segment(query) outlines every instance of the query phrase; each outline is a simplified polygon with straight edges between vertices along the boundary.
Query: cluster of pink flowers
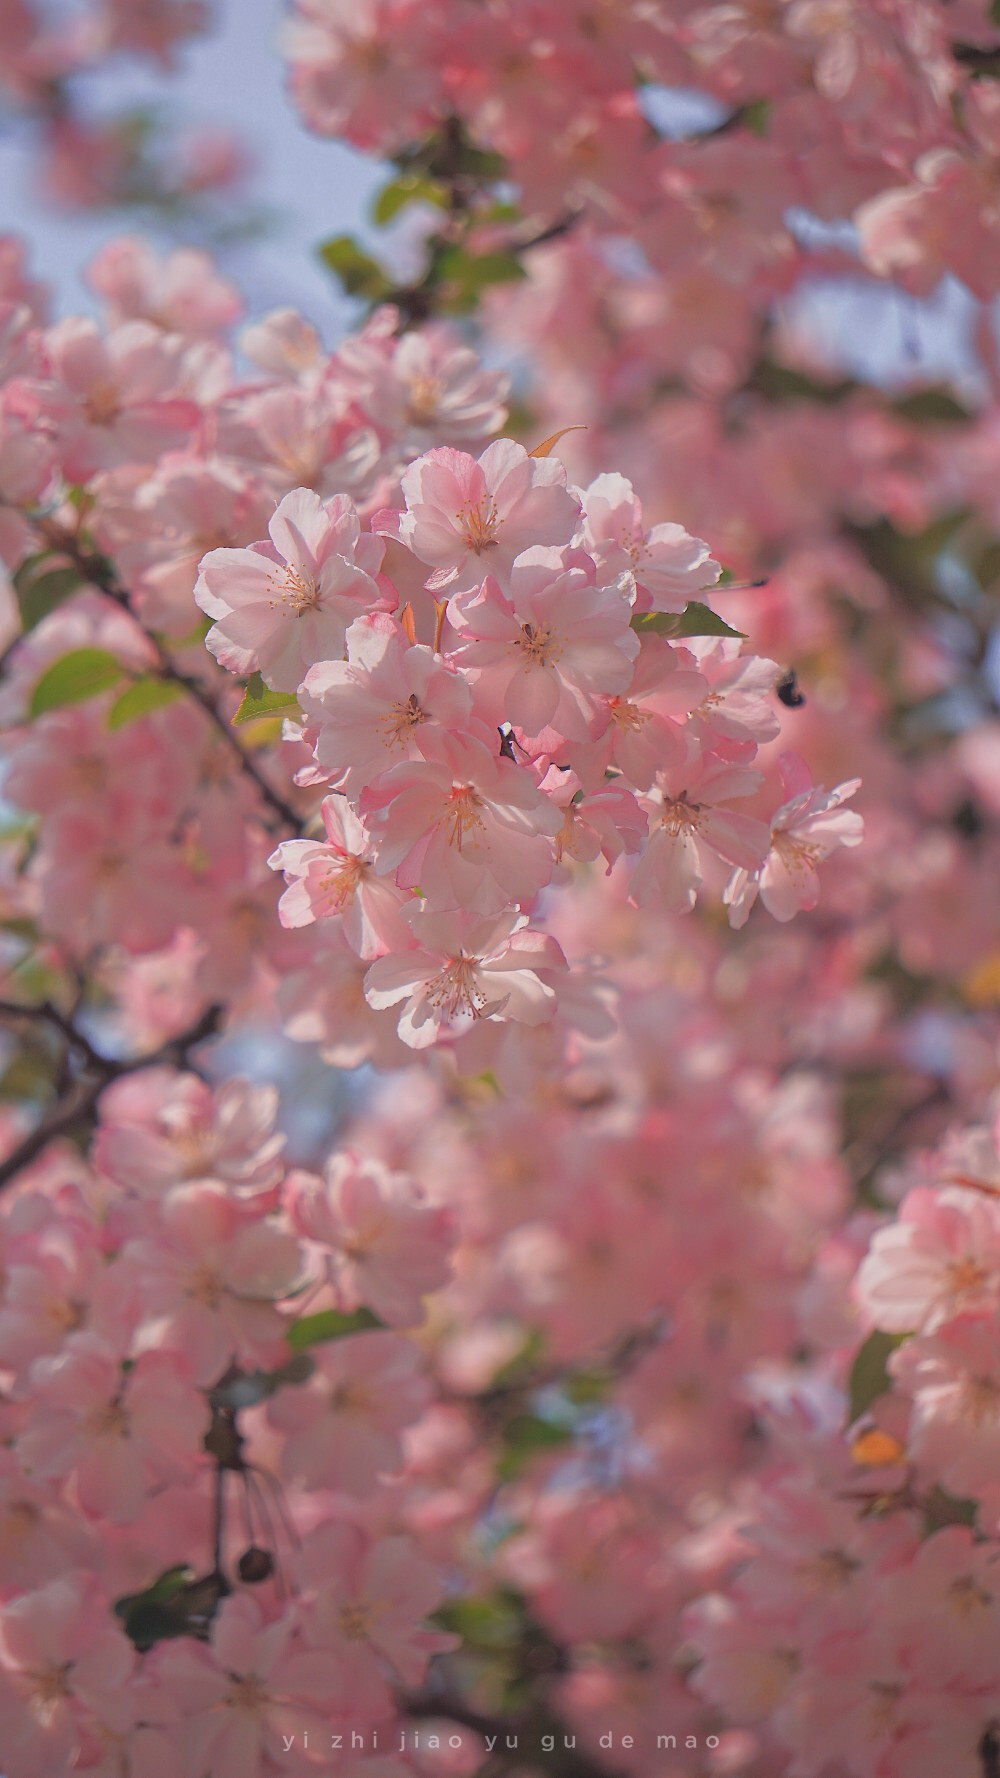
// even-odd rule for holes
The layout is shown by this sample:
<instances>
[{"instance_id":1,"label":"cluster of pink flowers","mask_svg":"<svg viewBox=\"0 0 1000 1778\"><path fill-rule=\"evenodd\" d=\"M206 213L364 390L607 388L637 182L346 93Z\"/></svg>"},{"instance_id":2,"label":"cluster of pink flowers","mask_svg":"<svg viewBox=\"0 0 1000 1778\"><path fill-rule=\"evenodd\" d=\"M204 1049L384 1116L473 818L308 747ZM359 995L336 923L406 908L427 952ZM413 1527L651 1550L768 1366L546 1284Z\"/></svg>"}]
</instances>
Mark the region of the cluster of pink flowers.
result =
<instances>
[{"instance_id":1,"label":"cluster of pink flowers","mask_svg":"<svg viewBox=\"0 0 1000 1778\"><path fill-rule=\"evenodd\" d=\"M293 95L309 128L390 157L460 117L476 143L501 155L529 216L581 215L597 234L632 234L677 299L679 326L695 328L704 361L721 358L720 331L738 339L745 304L786 289L799 255L794 209L827 221L855 218L865 268L924 292L949 270L985 300L996 291L999 235L992 180L1000 117L994 85L997 23L981 0L837 0L791 0L777 6L719 6L708 0L627 1L612 8L584 0L452 0L445 6L419 0L294 0L284 40ZM672 140L669 96L678 89L714 100L703 140Z\"/></svg>"},{"instance_id":2,"label":"cluster of pink flowers","mask_svg":"<svg viewBox=\"0 0 1000 1778\"><path fill-rule=\"evenodd\" d=\"M162 73L177 71L179 49L208 29L212 12L205 0L144 0L139 8L127 0L84 0L73 8L51 7L42 0L3 0L0 12L4 51L0 72L0 92L6 104L34 123L38 133L37 183L46 196L62 206L89 208L118 205L140 197L149 202L184 204L216 188L232 188L247 171L246 151L232 132L210 127L181 132L160 159L148 152L143 130L136 130L135 112L98 111L82 93L90 77L127 57L151 64Z\"/></svg>"},{"instance_id":3,"label":"cluster of pink flowers","mask_svg":"<svg viewBox=\"0 0 1000 1778\"><path fill-rule=\"evenodd\" d=\"M687 0L294 0L285 33L292 94L310 127L398 159L388 204L416 201L427 266L332 351L295 310L256 317L208 254L113 240L87 271L101 320L55 319L16 242L0 241L0 533L6 824L0 839L0 1174L0 1768L12 1778L271 1778L343 1766L349 1778L467 1778L488 1755L507 1771L545 1770L544 1727L566 1778L605 1768L644 1778L989 1778L1000 1766L1000 1365L1000 1166L995 1125L1000 1064L1000 753L997 680L996 24L984 0L791 0L779 6ZM76 73L114 47L167 60L201 7L100 5L79 37L0 0L10 85L45 121L58 176L86 196L116 183L68 108ZM294 1086L346 1104L333 1155L283 1114L303 1167L287 1163L272 1092L233 1078L233 1043L284 1066L280 1028L298 1044ZM896 282L887 330L906 371L865 387L866 325L838 360L821 305L865 271ZM962 369L921 349L916 303L946 271L964 280L971 327ZM480 270L485 354L436 313L471 313L464 277ZM431 1754L412 1739L432 1711L445 1731Z\"/></svg>"},{"instance_id":4,"label":"cluster of pink flowers","mask_svg":"<svg viewBox=\"0 0 1000 1778\"><path fill-rule=\"evenodd\" d=\"M415 1049L467 1034L479 1021L541 1025L554 1018L567 961L556 941L531 923L541 895L575 861L637 859L628 882L631 903L689 911L707 871L735 868L724 895L741 924L758 892L782 921L819 899L815 864L838 846L861 841L861 817L840 807L857 783L828 794L811 789L803 764L789 760L785 790L796 792L766 821L735 808L764 784L753 757L779 730L775 663L743 655L739 638L692 636L685 645L658 634L660 614L682 614L719 576L705 546L674 523L643 527L641 507L625 478L606 474L575 494L560 463L500 439L477 458L444 446L420 456L402 475L403 509L378 511L364 532L351 499L298 489L280 501L263 544L211 551L202 561L194 597L213 622L206 645L224 667L299 698L303 718L294 731L314 755L299 781L332 785L322 804L323 837L282 842L269 861L289 883L278 910L289 928L323 920L365 962L364 993L375 1011L401 1005L398 1035ZM385 538L396 543L397 575L414 596L400 612L401 593L385 571ZM494 1060L480 1041L476 1064Z\"/></svg>"},{"instance_id":5,"label":"cluster of pink flowers","mask_svg":"<svg viewBox=\"0 0 1000 1778\"><path fill-rule=\"evenodd\" d=\"M807 1391L802 1382L777 1413L779 1456L756 1480L725 1589L691 1605L685 1621L699 1659L693 1682L700 1695L761 1735L804 1778L825 1773L831 1760L853 1778L900 1772L931 1778L944 1770L973 1774L987 1770L998 1705L996 1663L1000 1640L1000 1527L996 1459L1000 1444L1000 1365L996 1328L1000 1293L1000 1163L995 1124L957 1129L938 1151L910 1163L911 1184L895 1216L880 1219L869 1239L859 1225L853 1244L862 1257L853 1281L859 1348L835 1333Z\"/></svg>"},{"instance_id":6,"label":"cluster of pink flowers","mask_svg":"<svg viewBox=\"0 0 1000 1778\"><path fill-rule=\"evenodd\" d=\"M448 1278L450 1219L426 1203L411 1179L343 1150L333 1156L323 1177L288 1168L273 1127L277 1095L234 1079L215 1091L196 1076L160 1067L137 1072L106 1089L89 1164L48 1168L6 1201L1 1225L5 1279L0 1299L3 1459L0 1471L0 1674L4 1771L12 1778L52 1778L57 1771L168 1774L183 1764L229 1778L245 1773L325 1769L337 1722L389 1735L401 1696L422 1682L429 1658L451 1640L426 1626L442 1582L393 1512L393 1477L404 1465L404 1439L430 1398L419 1349L408 1332L424 1318L423 1296Z\"/></svg>"}]
</instances>

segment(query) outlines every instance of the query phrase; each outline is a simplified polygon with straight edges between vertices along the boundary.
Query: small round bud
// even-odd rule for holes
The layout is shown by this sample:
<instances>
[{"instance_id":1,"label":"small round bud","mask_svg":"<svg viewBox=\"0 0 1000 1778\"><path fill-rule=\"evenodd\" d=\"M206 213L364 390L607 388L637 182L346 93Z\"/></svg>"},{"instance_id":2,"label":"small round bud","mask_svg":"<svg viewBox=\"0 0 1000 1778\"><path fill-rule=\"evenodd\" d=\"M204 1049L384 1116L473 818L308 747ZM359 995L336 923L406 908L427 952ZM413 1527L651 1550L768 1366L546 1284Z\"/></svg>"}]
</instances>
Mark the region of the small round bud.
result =
<instances>
[{"instance_id":1,"label":"small round bud","mask_svg":"<svg viewBox=\"0 0 1000 1778\"><path fill-rule=\"evenodd\" d=\"M274 1559L270 1551L251 1544L239 1558L238 1569L239 1576L242 1581L249 1584L256 1584L267 1580L274 1573Z\"/></svg>"}]
</instances>

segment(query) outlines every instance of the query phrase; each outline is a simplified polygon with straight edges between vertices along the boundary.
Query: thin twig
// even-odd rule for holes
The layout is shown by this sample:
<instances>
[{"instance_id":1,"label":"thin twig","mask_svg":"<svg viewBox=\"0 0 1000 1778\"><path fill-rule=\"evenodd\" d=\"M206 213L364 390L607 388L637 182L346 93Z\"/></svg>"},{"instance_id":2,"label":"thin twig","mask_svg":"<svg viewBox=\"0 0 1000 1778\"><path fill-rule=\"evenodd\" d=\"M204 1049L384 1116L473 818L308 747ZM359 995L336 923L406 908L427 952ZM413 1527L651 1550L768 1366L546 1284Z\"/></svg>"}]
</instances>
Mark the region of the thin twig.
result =
<instances>
[{"instance_id":1,"label":"thin twig","mask_svg":"<svg viewBox=\"0 0 1000 1778\"><path fill-rule=\"evenodd\" d=\"M187 1062L189 1052L217 1032L223 1008L212 1004L189 1030L168 1041L156 1051L125 1059L104 1058L88 1045L87 1066L90 1078L80 1078L0 1164L0 1190L42 1153L49 1143L70 1130L83 1118L92 1117L101 1094L111 1080L140 1069L166 1062ZM80 1041L80 1035L71 1024L72 1041ZM30 1008L15 1007L18 1013L31 1012Z\"/></svg>"},{"instance_id":2,"label":"thin twig","mask_svg":"<svg viewBox=\"0 0 1000 1778\"><path fill-rule=\"evenodd\" d=\"M37 1021L49 1024L63 1035L70 1046L92 1067L102 1070L108 1065L110 1059L103 1056L95 1049L88 1039L59 1008L49 1001L33 1005L0 1000L0 1021L11 1020L22 1020Z\"/></svg>"},{"instance_id":3,"label":"thin twig","mask_svg":"<svg viewBox=\"0 0 1000 1778\"><path fill-rule=\"evenodd\" d=\"M130 595L106 559L85 549L77 538L48 520L36 521L36 527L56 551L69 559L87 582L128 613L152 645L161 677L181 687L200 707L272 812L296 834L301 830L300 815L270 784L241 742L209 691L197 678L179 668L159 637L145 627L135 612Z\"/></svg>"}]
</instances>

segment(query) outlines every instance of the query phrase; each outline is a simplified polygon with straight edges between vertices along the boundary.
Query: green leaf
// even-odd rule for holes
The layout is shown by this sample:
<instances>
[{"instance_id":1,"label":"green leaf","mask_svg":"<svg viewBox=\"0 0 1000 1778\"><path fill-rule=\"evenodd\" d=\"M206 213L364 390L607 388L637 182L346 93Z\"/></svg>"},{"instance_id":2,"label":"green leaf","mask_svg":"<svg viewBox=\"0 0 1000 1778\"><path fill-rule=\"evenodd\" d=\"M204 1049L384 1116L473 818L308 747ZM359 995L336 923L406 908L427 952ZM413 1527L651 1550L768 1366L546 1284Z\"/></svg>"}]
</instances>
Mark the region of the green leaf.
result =
<instances>
[{"instance_id":1,"label":"green leaf","mask_svg":"<svg viewBox=\"0 0 1000 1778\"><path fill-rule=\"evenodd\" d=\"M152 1584L142 1593L124 1596L115 1603L116 1615L123 1616L125 1607L136 1599L143 1599L158 1604L165 1603L176 1596L194 1577L192 1568L185 1564L180 1564L162 1572Z\"/></svg>"},{"instance_id":2,"label":"green leaf","mask_svg":"<svg viewBox=\"0 0 1000 1778\"><path fill-rule=\"evenodd\" d=\"M321 1311L294 1321L287 1331L286 1338L293 1351L299 1353L316 1344L323 1343L367 1330L380 1328L385 1325L369 1309L362 1307L352 1313L345 1313L333 1310Z\"/></svg>"},{"instance_id":3,"label":"green leaf","mask_svg":"<svg viewBox=\"0 0 1000 1778\"><path fill-rule=\"evenodd\" d=\"M38 931L35 921L24 916L10 916L0 919L0 929L14 937L33 942L38 939Z\"/></svg>"},{"instance_id":4,"label":"green leaf","mask_svg":"<svg viewBox=\"0 0 1000 1778\"><path fill-rule=\"evenodd\" d=\"M200 613L191 630L181 637L169 639L173 646L179 649L202 644L212 626L212 618Z\"/></svg>"},{"instance_id":5,"label":"green leaf","mask_svg":"<svg viewBox=\"0 0 1000 1778\"><path fill-rule=\"evenodd\" d=\"M318 252L322 261L339 279L346 294L363 298L372 302L383 301L393 286L378 262L363 250L351 236L345 234L330 238L319 247Z\"/></svg>"},{"instance_id":6,"label":"green leaf","mask_svg":"<svg viewBox=\"0 0 1000 1778\"><path fill-rule=\"evenodd\" d=\"M876 1329L868 1337L857 1353L851 1368L848 1387L849 1405L849 1423L852 1424L862 1416L876 1399L888 1391L892 1384L887 1369L887 1362L892 1352L908 1337L904 1334L892 1334Z\"/></svg>"},{"instance_id":7,"label":"green leaf","mask_svg":"<svg viewBox=\"0 0 1000 1778\"><path fill-rule=\"evenodd\" d=\"M910 605L923 606L936 603L939 597L935 574L938 560L968 520L968 508L952 508L937 517L920 532L898 532L885 518L868 525L845 525L846 532L878 574L888 581Z\"/></svg>"},{"instance_id":8,"label":"green leaf","mask_svg":"<svg viewBox=\"0 0 1000 1778\"><path fill-rule=\"evenodd\" d=\"M785 405L794 402L808 401L823 405L836 405L852 394L860 386L851 379L818 380L790 366L780 364L763 356L753 366L745 386L747 390L758 395L767 401Z\"/></svg>"},{"instance_id":9,"label":"green leaf","mask_svg":"<svg viewBox=\"0 0 1000 1778\"><path fill-rule=\"evenodd\" d=\"M405 208L412 203L421 202L445 209L447 203L447 191L440 183L417 172L404 172L394 179L377 193L372 206L372 218L376 224L387 225Z\"/></svg>"},{"instance_id":10,"label":"green leaf","mask_svg":"<svg viewBox=\"0 0 1000 1778\"><path fill-rule=\"evenodd\" d=\"M28 633L78 589L82 583L78 571L69 565L43 570L43 563L49 559L47 552L26 559L12 579L18 601L23 632Z\"/></svg>"},{"instance_id":11,"label":"green leaf","mask_svg":"<svg viewBox=\"0 0 1000 1778\"><path fill-rule=\"evenodd\" d=\"M66 654L52 664L34 685L29 704L29 713L33 718L54 709L87 701L109 689L123 677L124 670L118 658L104 649L85 647Z\"/></svg>"},{"instance_id":12,"label":"green leaf","mask_svg":"<svg viewBox=\"0 0 1000 1778\"><path fill-rule=\"evenodd\" d=\"M611 1370L602 1370L596 1367L571 1373L567 1376L564 1386L565 1395L574 1406L588 1407L606 1400L613 1380Z\"/></svg>"},{"instance_id":13,"label":"green leaf","mask_svg":"<svg viewBox=\"0 0 1000 1778\"><path fill-rule=\"evenodd\" d=\"M762 99L750 102L741 107L741 115L740 120L746 128L759 137L766 136L773 107L770 101Z\"/></svg>"},{"instance_id":14,"label":"green leaf","mask_svg":"<svg viewBox=\"0 0 1000 1778\"><path fill-rule=\"evenodd\" d=\"M571 1444L573 1436L571 1428L565 1425L558 1425L533 1414L521 1414L513 1417L503 1430L504 1449L497 1466L497 1473L501 1480L508 1481L516 1477L535 1455Z\"/></svg>"},{"instance_id":15,"label":"green leaf","mask_svg":"<svg viewBox=\"0 0 1000 1778\"><path fill-rule=\"evenodd\" d=\"M737 631L706 605L691 601L682 613L647 612L634 614L630 626L640 634L653 633L673 639L698 636L724 636L745 640L745 633Z\"/></svg>"},{"instance_id":16,"label":"green leaf","mask_svg":"<svg viewBox=\"0 0 1000 1778\"><path fill-rule=\"evenodd\" d=\"M173 1638L185 1633L183 1611L177 1609L178 1603L194 1578L194 1571L186 1565L179 1565L163 1572L145 1591L120 1597L114 1604L115 1615L120 1619L126 1634L140 1652L146 1652L160 1640Z\"/></svg>"},{"instance_id":17,"label":"green leaf","mask_svg":"<svg viewBox=\"0 0 1000 1778\"><path fill-rule=\"evenodd\" d=\"M214 1573L195 1578L191 1567L179 1565L165 1571L145 1591L120 1597L114 1604L114 1611L137 1650L147 1652L159 1641L186 1636L206 1641L211 1622L223 1597L232 1590L222 1574Z\"/></svg>"},{"instance_id":18,"label":"green leaf","mask_svg":"<svg viewBox=\"0 0 1000 1778\"><path fill-rule=\"evenodd\" d=\"M169 705L184 695L184 687L175 681L152 676L145 676L134 681L113 703L108 714L108 729L116 730L145 715Z\"/></svg>"},{"instance_id":19,"label":"green leaf","mask_svg":"<svg viewBox=\"0 0 1000 1778\"><path fill-rule=\"evenodd\" d=\"M449 287L443 292L447 308L458 313L475 308L481 293L492 286L524 279L527 273L515 254L496 251L473 256L460 247L449 247L439 257L435 264L436 282Z\"/></svg>"},{"instance_id":20,"label":"green leaf","mask_svg":"<svg viewBox=\"0 0 1000 1778\"><path fill-rule=\"evenodd\" d=\"M544 1336L539 1329L530 1329L526 1335L518 1350L499 1367L488 1384L488 1390L504 1390L528 1382L538 1368L544 1349Z\"/></svg>"},{"instance_id":21,"label":"green leaf","mask_svg":"<svg viewBox=\"0 0 1000 1778\"><path fill-rule=\"evenodd\" d=\"M970 412L946 388L928 387L900 397L892 403L893 410L904 419L917 424L933 424L968 423L971 417Z\"/></svg>"},{"instance_id":22,"label":"green leaf","mask_svg":"<svg viewBox=\"0 0 1000 1778\"><path fill-rule=\"evenodd\" d=\"M962 1525L972 1528L976 1524L978 1504L973 1498L955 1496L936 1484L927 1496L923 1504L927 1522L926 1528L929 1535L946 1525Z\"/></svg>"},{"instance_id":23,"label":"green leaf","mask_svg":"<svg viewBox=\"0 0 1000 1778\"><path fill-rule=\"evenodd\" d=\"M983 588L988 590L1000 577L1000 539L994 538L983 548L975 565L976 576Z\"/></svg>"},{"instance_id":24,"label":"green leaf","mask_svg":"<svg viewBox=\"0 0 1000 1778\"><path fill-rule=\"evenodd\" d=\"M470 179L479 184L488 184L502 178L507 170L507 164L502 156L491 150L480 148L469 136L459 118L451 118L444 130L435 132L420 142L403 150L393 157L395 165L403 169L419 168L446 183L456 178Z\"/></svg>"},{"instance_id":25,"label":"green leaf","mask_svg":"<svg viewBox=\"0 0 1000 1778\"><path fill-rule=\"evenodd\" d=\"M0 1074L0 1099L3 1103L30 1101L43 1103L51 1096L52 1078L51 1058L24 1049L17 1052Z\"/></svg>"},{"instance_id":26,"label":"green leaf","mask_svg":"<svg viewBox=\"0 0 1000 1778\"><path fill-rule=\"evenodd\" d=\"M449 1601L432 1615L439 1626L460 1636L465 1643L476 1649L495 1650L513 1646L523 1638L525 1623L523 1605L516 1595L503 1590L485 1596L457 1598Z\"/></svg>"},{"instance_id":27,"label":"green leaf","mask_svg":"<svg viewBox=\"0 0 1000 1778\"><path fill-rule=\"evenodd\" d=\"M450 154L450 163L456 172L483 184L487 184L503 179L508 170L507 163L503 156L495 151L481 148L467 139L460 148ZM444 159L448 163L449 157L446 153Z\"/></svg>"},{"instance_id":28,"label":"green leaf","mask_svg":"<svg viewBox=\"0 0 1000 1778\"><path fill-rule=\"evenodd\" d=\"M253 674L247 682L243 698L237 711L231 721L234 727L262 717L289 714L298 707L295 695L273 691L266 687L259 672Z\"/></svg>"}]
</instances>

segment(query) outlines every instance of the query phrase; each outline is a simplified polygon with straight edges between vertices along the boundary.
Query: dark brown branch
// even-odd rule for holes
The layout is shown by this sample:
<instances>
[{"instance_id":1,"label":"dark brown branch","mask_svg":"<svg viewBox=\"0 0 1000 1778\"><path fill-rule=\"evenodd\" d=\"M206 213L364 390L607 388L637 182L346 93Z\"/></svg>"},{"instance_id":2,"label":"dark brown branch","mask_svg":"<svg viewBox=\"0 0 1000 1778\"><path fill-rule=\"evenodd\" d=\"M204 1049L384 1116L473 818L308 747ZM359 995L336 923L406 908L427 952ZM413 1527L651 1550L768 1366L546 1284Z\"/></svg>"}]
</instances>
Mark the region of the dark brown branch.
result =
<instances>
[{"instance_id":1,"label":"dark brown branch","mask_svg":"<svg viewBox=\"0 0 1000 1778\"><path fill-rule=\"evenodd\" d=\"M0 1189L4 1188L17 1174L37 1158L52 1140L68 1132L82 1118L92 1115L100 1094L107 1083L104 1078L84 1085L78 1082L21 1142L0 1165Z\"/></svg>"},{"instance_id":2,"label":"dark brown branch","mask_svg":"<svg viewBox=\"0 0 1000 1778\"><path fill-rule=\"evenodd\" d=\"M72 562L86 581L128 613L150 642L155 652L157 669L161 677L179 686L197 703L232 753L240 768L254 784L262 799L285 827L297 834L302 826L299 814L270 784L241 742L209 691L195 676L180 669L160 639L142 624L134 609L128 591L120 582L106 559L85 549L76 536L43 519L35 525L53 548Z\"/></svg>"},{"instance_id":3,"label":"dark brown branch","mask_svg":"<svg viewBox=\"0 0 1000 1778\"><path fill-rule=\"evenodd\" d=\"M87 1071L23 1139L0 1164L0 1190L41 1154L51 1141L68 1132L83 1119L92 1117L101 1094L111 1080L143 1068L163 1063L186 1064L189 1052L218 1031L222 1013L221 1006L212 1005L189 1030L168 1041L156 1051L127 1059L106 1058L99 1055L70 1023L67 1034L69 1041L86 1045ZM14 1009L18 1015L35 1013L45 1017L45 1010L18 1007Z\"/></svg>"},{"instance_id":4,"label":"dark brown branch","mask_svg":"<svg viewBox=\"0 0 1000 1778\"><path fill-rule=\"evenodd\" d=\"M26 1004L0 1000L0 1021L25 1020L48 1024L61 1033L69 1045L89 1066L101 1070L107 1066L109 1059L102 1056L92 1045L89 1040L57 1006L47 1001L35 1006Z\"/></svg>"},{"instance_id":5,"label":"dark brown branch","mask_svg":"<svg viewBox=\"0 0 1000 1778\"><path fill-rule=\"evenodd\" d=\"M573 209L544 227L536 234L525 239L516 241L512 245L513 251L519 254L530 251L539 246L564 237L570 233L579 221L582 213L580 209Z\"/></svg>"},{"instance_id":6,"label":"dark brown branch","mask_svg":"<svg viewBox=\"0 0 1000 1778\"><path fill-rule=\"evenodd\" d=\"M507 1753L505 1742L507 1735L516 1736L526 1744L510 1751L511 1760L522 1770L532 1748L538 1753L543 1733L554 1737L557 1747L565 1734L562 1724L529 1712L506 1717L489 1715L470 1706L458 1695L428 1686L419 1694L403 1695L396 1698L400 1711L413 1720L441 1719L453 1722L495 1742L493 1759ZM574 1748L560 1750L561 1756L552 1768L562 1778L608 1778L608 1769L584 1751Z\"/></svg>"}]
</instances>

